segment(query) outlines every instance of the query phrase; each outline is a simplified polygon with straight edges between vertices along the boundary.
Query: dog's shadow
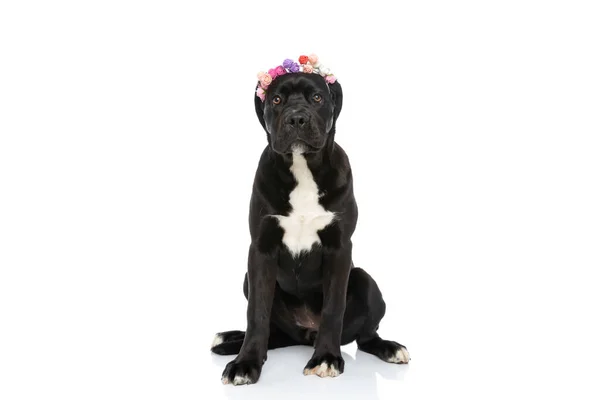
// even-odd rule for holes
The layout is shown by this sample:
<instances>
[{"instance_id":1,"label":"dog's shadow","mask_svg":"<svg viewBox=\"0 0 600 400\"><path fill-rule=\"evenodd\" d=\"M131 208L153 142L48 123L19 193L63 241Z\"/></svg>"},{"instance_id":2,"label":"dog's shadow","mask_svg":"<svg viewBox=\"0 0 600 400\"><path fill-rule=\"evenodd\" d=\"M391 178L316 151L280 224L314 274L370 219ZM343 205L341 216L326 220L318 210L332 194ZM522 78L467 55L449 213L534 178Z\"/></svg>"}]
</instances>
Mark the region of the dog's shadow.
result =
<instances>
[{"instance_id":1,"label":"dog's shadow","mask_svg":"<svg viewBox=\"0 0 600 400\"><path fill-rule=\"evenodd\" d=\"M331 398L335 394L334 398L376 400L380 398L377 385L377 372L384 379L388 380L403 381L410 365L399 365L386 363L371 355L360 351L355 351L356 347L347 346L342 352L345 363L345 372L337 378L320 378L316 376L303 376L303 367L312 355L314 349L304 346L296 346L269 351L268 360L264 365L261 377L257 385L241 386L223 385L223 393L229 400L267 399L284 397L286 400L305 399L309 396L317 396L321 398ZM213 362L221 371L228 362L232 360L234 356L226 357L213 355ZM356 358L349 354L356 352Z\"/></svg>"}]
</instances>

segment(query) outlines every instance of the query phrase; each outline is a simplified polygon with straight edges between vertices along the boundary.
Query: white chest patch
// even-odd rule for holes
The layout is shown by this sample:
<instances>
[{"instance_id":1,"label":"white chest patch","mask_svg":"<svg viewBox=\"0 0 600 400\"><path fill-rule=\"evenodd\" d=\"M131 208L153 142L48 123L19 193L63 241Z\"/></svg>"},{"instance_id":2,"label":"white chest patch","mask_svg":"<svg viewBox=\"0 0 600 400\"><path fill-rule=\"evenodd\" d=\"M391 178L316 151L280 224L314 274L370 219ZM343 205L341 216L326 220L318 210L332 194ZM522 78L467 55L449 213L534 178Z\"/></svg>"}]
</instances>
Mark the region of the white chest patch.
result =
<instances>
[{"instance_id":1,"label":"white chest patch","mask_svg":"<svg viewBox=\"0 0 600 400\"><path fill-rule=\"evenodd\" d=\"M279 224L284 231L283 242L293 256L297 256L304 251L309 251L314 243L321 243L317 232L323 229L332 222L335 216L333 212L325 210L322 205L318 203L319 195L318 187L308 166L305 157L299 153L293 153L293 162L290 170L297 181L297 185L290 194L289 202L292 208L288 216L277 215L273 216L279 220Z\"/></svg>"}]
</instances>

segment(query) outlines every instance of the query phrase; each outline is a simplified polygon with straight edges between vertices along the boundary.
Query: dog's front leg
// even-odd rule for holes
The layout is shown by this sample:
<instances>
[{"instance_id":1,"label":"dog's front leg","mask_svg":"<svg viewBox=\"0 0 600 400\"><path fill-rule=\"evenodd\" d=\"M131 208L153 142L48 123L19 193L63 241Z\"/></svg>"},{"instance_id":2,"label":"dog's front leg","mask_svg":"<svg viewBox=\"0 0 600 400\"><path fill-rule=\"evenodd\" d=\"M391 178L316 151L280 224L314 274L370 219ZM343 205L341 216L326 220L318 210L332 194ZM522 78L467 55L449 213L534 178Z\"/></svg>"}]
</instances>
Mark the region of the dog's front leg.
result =
<instances>
[{"instance_id":1,"label":"dog's front leg","mask_svg":"<svg viewBox=\"0 0 600 400\"><path fill-rule=\"evenodd\" d=\"M320 328L315 343L315 352L303 371L305 375L315 374L321 377L329 376L334 377L342 373L344 369L344 361L341 355L341 337L343 326L343 320L346 304L346 297L349 275L352 263L351 259L351 243L348 243L335 250L327 250L323 257L323 292L324 296Z\"/></svg>"},{"instance_id":2,"label":"dog's front leg","mask_svg":"<svg viewBox=\"0 0 600 400\"><path fill-rule=\"evenodd\" d=\"M247 328L243 344L237 357L225 367L222 377L222 382L226 384L230 383L236 385L256 383L259 378L263 364L267 356L267 349L270 330L270 317L276 281L277 265L275 255L261 252L257 246L252 245L249 252L248 263L248 293Z\"/></svg>"}]
</instances>

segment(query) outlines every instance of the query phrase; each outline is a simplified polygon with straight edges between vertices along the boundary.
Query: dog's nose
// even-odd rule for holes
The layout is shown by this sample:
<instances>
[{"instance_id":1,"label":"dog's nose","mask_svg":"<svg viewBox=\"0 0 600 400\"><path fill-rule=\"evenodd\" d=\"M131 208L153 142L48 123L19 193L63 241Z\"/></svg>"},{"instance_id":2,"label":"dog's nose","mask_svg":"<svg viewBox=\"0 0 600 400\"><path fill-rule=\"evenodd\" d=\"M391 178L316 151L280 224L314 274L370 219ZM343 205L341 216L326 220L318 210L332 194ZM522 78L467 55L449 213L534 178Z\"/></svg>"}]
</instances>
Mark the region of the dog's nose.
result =
<instances>
[{"instance_id":1,"label":"dog's nose","mask_svg":"<svg viewBox=\"0 0 600 400\"><path fill-rule=\"evenodd\" d=\"M286 124L291 126L292 127L297 128L301 128L307 124L309 120L309 116L303 113L294 113L286 118Z\"/></svg>"}]
</instances>

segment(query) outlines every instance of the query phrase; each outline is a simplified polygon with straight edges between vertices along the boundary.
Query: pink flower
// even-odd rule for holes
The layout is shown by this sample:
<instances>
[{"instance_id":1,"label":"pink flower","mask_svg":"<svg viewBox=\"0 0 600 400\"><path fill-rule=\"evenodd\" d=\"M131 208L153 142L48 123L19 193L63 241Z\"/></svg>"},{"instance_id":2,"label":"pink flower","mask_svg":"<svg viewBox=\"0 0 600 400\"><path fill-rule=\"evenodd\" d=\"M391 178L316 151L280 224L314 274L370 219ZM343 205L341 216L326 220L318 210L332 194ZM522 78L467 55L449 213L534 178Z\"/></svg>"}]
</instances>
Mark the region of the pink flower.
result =
<instances>
[{"instance_id":1,"label":"pink flower","mask_svg":"<svg viewBox=\"0 0 600 400\"><path fill-rule=\"evenodd\" d=\"M259 77L259 80L263 89L266 89L272 82L272 78L270 74L263 74L263 75Z\"/></svg>"},{"instance_id":2,"label":"pink flower","mask_svg":"<svg viewBox=\"0 0 600 400\"><path fill-rule=\"evenodd\" d=\"M264 102L265 101L265 97L266 95L265 91L262 87L258 87L256 91L256 95Z\"/></svg>"},{"instance_id":3,"label":"pink flower","mask_svg":"<svg viewBox=\"0 0 600 400\"><path fill-rule=\"evenodd\" d=\"M284 67L283 66L280 66L276 67L275 71L278 77L279 76L286 74L286 71Z\"/></svg>"},{"instance_id":4,"label":"pink flower","mask_svg":"<svg viewBox=\"0 0 600 400\"><path fill-rule=\"evenodd\" d=\"M261 71L261 73L260 71L257 75L258 80L262 80L261 79L266 73Z\"/></svg>"},{"instance_id":5,"label":"pink flower","mask_svg":"<svg viewBox=\"0 0 600 400\"><path fill-rule=\"evenodd\" d=\"M268 73L272 79L275 79L278 75L275 68L273 68L268 70Z\"/></svg>"},{"instance_id":6,"label":"pink flower","mask_svg":"<svg viewBox=\"0 0 600 400\"><path fill-rule=\"evenodd\" d=\"M304 66L303 64L303 72L306 73L312 73L313 71L313 66L309 64L305 64Z\"/></svg>"},{"instance_id":7,"label":"pink flower","mask_svg":"<svg viewBox=\"0 0 600 400\"><path fill-rule=\"evenodd\" d=\"M336 77L332 75L329 75L325 77L326 82L330 84L332 84L336 82Z\"/></svg>"},{"instance_id":8,"label":"pink flower","mask_svg":"<svg viewBox=\"0 0 600 400\"><path fill-rule=\"evenodd\" d=\"M318 62L318 57L314 54L312 54L308 56L308 60L313 66L317 64Z\"/></svg>"}]
</instances>

